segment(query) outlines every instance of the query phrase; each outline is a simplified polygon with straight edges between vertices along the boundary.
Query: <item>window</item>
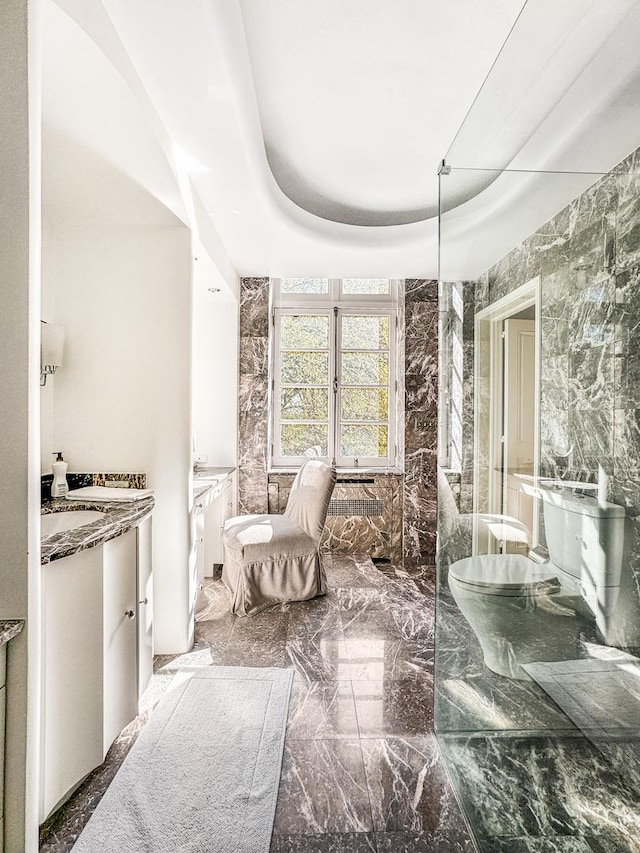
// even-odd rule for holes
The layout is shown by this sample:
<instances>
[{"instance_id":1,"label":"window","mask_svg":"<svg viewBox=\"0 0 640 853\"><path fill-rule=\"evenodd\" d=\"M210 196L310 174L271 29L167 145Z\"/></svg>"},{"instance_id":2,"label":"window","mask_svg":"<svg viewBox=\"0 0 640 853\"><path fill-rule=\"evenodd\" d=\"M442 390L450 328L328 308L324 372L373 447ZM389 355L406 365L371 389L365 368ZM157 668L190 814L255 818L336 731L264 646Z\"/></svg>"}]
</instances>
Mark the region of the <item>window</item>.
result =
<instances>
[{"instance_id":1,"label":"window","mask_svg":"<svg viewBox=\"0 0 640 853\"><path fill-rule=\"evenodd\" d=\"M396 323L394 283L387 279L288 279L274 280L272 408L272 463L277 466L301 464L308 456L317 456L343 467L381 467L396 464L395 423L395 351Z\"/></svg>"}]
</instances>

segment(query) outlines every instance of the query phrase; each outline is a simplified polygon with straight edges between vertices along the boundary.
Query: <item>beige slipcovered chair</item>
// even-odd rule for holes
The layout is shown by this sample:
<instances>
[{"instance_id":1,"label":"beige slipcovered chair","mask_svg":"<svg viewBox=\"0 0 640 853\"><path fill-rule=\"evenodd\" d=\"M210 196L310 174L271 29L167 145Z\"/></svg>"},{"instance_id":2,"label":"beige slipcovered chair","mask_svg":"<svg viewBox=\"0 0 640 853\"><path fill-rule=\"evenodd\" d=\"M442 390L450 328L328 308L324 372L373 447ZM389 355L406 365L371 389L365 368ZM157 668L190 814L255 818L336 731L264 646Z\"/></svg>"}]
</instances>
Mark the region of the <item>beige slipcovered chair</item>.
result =
<instances>
[{"instance_id":1,"label":"beige slipcovered chair","mask_svg":"<svg viewBox=\"0 0 640 853\"><path fill-rule=\"evenodd\" d=\"M231 611L240 616L252 615L265 608L281 602L306 600L326 593L326 578L320 554L320 544L330 500L336 481L336 470L320 460L310 459L303 464L293 483L284 515L269 514L240 516L229 519L225 524L223 535L224 559L222 580L231 594Z\"/></svg>"}]
</instances>

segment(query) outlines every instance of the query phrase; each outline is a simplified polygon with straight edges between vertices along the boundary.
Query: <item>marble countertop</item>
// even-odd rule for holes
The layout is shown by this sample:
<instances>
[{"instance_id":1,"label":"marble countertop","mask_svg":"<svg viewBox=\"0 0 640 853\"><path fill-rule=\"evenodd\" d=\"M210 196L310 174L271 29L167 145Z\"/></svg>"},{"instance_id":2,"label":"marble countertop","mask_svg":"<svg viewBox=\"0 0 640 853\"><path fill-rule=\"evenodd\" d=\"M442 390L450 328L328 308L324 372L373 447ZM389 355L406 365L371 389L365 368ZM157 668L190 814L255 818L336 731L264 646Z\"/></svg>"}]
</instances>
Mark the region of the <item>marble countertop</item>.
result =
<instances>
[{"instance_id":1,"label":"marble countertop","mask_svg":"<svg viewBox=\"0 0 640 853\"><path fill-rule=\"evenodd\" d=\"M211 489L221 484L236 470L235 467L203 467L194 472L193 479L193 496L194 500L203 496Z\"/></svg>"},{"instance_id":2,"label":"marble countertop","mask_svg":"<svg viewBox=\"0 0 640 853\"><path fill-rule=\"evenodd\" d=\"M154 497L150 496L138 501L109 502L89 501L77 501L71 502L63 498L54 499L42 504L42 514L46 514L77 510L95 510L105 513L104 518L71 530L55 533L42 538L41 551L41 563L46 564L106 542L133 529L152 512L155 502Z\"/></svg>"},{"instance_id":3,"label":"marble countertop","mask_svg":"<svg viewBox=\"0 0 640 853\"><path fill-rule=\"evenodd\" d=\"M403 469L396 467L375 468L371 467L360 467L356 468L336 468L337 478L343 478L356 479L359 477L371 477L375 476L386 477L393 477L402 476L404 473ZM268 476L297 474L299 470L299 466L294 468L289 467L269 468L267 472Z\"/></svg>"},{"instance_id":4,"label":"marble countertop","mask_svg":"<svg viewBox=\"0 0 640 853\"><path fill-rule=\"evenodd\" d=\"M0 647L4 645L23 630L24 624L24 620L0 620Z\"/></svg>"}]
</instances>

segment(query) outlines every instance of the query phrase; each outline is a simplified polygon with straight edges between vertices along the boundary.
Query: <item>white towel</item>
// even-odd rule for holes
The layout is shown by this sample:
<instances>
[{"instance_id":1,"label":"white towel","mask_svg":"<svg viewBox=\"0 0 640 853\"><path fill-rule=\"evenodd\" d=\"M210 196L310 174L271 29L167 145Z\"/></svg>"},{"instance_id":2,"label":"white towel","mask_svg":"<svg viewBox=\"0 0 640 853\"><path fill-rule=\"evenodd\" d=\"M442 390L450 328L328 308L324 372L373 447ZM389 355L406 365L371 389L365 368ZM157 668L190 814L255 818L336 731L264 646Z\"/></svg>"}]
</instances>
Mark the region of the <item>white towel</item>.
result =
<instances>
[{"instance_id":1,"label":"white towel","mask_svg":"<svg viewBox=\"0 0 640 853\"><path fill-rule=\"evenodd\" d=\"M95 486L75 489L67 493L65 497L70 500L105 502L112 501L134 501L144 499L155 492L151 489L139 489Z\"/></svg>"}]
</instances>

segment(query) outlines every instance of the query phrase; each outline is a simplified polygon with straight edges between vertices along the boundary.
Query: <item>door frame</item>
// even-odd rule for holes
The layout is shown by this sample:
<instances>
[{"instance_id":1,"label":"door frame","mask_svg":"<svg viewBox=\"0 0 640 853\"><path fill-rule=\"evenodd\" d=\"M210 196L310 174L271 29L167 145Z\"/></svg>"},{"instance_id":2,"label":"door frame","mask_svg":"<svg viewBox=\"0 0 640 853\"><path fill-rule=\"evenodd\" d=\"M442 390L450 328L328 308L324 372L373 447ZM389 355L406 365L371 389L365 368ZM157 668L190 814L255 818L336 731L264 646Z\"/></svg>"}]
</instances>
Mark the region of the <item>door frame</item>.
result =
<instances>
[{"instance_id":1,"label":"door frame","mask_svg":"<svg viewBox=\"0 0 640 853\"><path fill-rule=\"evenodd\" d=\"M476 314L474 328L474 452L473 507L474 519L484 513L502 515L502 478L504 397L503 378L504 359L502 334L504 321L530 307L535 308L535 349L534 456L533 467L534 477L539 477L540 451L540 408L541 278L536 276L500 299L494 302ZM482 526L474 524L473 553L486 553L492 544L481 535ZM534 504L534 528L532 532L532 545L537 544L539 537L539 514ZM486 402L483 406L483 390L486 396Z\"/></svg>"}]
</instances>

